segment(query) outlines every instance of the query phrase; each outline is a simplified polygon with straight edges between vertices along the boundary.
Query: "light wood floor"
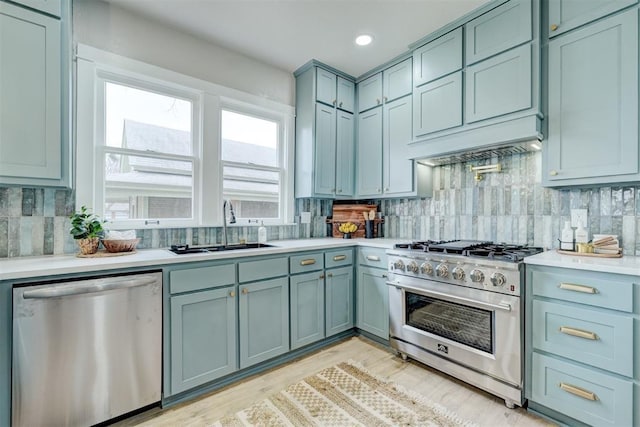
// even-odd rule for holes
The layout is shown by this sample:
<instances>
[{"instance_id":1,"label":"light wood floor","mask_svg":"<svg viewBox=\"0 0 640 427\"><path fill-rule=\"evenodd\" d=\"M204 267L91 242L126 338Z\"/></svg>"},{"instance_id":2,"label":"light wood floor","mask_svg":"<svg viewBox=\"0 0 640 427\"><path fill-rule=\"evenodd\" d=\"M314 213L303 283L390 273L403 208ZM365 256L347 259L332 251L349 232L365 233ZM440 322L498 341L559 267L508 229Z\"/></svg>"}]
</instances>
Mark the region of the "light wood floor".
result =
<instances>
[{"instance_id":1,"label":"light wood floor","mask_svg":"<svg viewBox=\"0 0 640 427\"><path fill-rule=\"evenodd\" d=\"M446 407L462 418L472 421L482 426L515 426L522 427L551 425L547 422L521 408L513 409L506 408L503 400L461 382L453 378L413 361L404 362L389 350L365 338L353 337L288 364L212 393L194 401L164 410L154 409L122 422L117 426L205 426L227 415L232 414L308 376L325 368L350 359L357 361L374 374L389 380L421 394L429 399Z\"/></svg>"}]
</instances>

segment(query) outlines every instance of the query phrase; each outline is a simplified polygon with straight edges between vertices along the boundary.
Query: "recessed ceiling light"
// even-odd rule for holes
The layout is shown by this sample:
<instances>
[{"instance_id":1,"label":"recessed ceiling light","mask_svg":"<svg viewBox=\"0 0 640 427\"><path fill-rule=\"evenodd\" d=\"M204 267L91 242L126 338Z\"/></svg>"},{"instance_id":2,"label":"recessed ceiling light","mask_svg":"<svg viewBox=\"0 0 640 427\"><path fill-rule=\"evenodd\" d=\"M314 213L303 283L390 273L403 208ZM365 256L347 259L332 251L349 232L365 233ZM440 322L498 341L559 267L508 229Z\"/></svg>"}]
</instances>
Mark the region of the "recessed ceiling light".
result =
<instances>
[{"instance_id":1,"label":"recessed ceiling light","mask_svg":"<svg viewBox=\"0 0 640 427\"><path fill-rule=\"evenodd\" d=\"M372 41L373 40L372 36L366 34L362 34L362 35L357 36L355 40L355 43L360 46L364 46L369 45Z\"/></svg>"}]
</instances>

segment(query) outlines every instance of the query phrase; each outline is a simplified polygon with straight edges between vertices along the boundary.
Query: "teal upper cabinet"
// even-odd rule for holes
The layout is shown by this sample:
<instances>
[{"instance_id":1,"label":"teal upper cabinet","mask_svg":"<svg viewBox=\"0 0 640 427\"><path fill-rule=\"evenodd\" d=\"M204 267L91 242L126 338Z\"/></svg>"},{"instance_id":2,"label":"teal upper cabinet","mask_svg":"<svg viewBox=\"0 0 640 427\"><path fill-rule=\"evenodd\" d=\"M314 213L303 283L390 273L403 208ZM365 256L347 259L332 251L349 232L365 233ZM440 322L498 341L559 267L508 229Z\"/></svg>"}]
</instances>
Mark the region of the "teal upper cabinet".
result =
<instances>
[{"instance_id":1,"label":"teal upper cabinet","mask_svg":"<svg viewBox=\"0 0 640 427\"><path fill-rule=\"evenodd\" d=\"M636 4L639 0L593 0L589 1L581 0L550 0L548 3L548 11L549 21L548 35L551 38L624 8L631 5Z\"/></svg>"},{"instance_id":2,"label":"teal upper cabinet","mask_svg":"<svg viewBox=\"0 0 640 427\"><path fill-rule=\"evenodd\" d=\"M532 89L531 46L527 44L476 64L467 68L465 75L465 118L467 124L530 108L532 104Z\"/></svg>"},{"instance_id":3,"label":"teal upper cabinet","mask_svg":"<svg viewBox=\"0 0 640 427\"><path fill-rule=\"evenodd\" d=\"M512 0L472 20L465 25L465 58L467 66L509 49L531 40L532 36L532 0Z\"/></svg>"},{"instance_id":4,"label":"teal upper cabinet","mask_svg":"<svg viewBox=\"0 0 640 427\"><path fill-rule=\"evenodd\" d=\"M355 130L353 113L355 104L355 82L317 65L313 61L294 73L296 77L296 104L295 197L320 197L324 198L343 197L353 197L355 188L354 180L355 160Z\"/></svg>"},{"instance_id":5,"label":"teal upper cabinet","mask_svg":"<svg viewBox=\"0 0 640 427\"><path fill-rule=\"evenodd\" d=\"M383 191L384 195L397 195L405 193L411 193L414 189L414 162L408 158L407 149L412 139L412 99L411 94L389 103L385 103L383 110Z\"/></svg>"},{"instance_id":6,"label":"teal upper cabinet","mask_svg":"<svg viewBox=\"0 0 640 427\"><path fill-rule=\"evenodd\" d=\"M382 130L382 108L375 108L358 115L357 140L357 177L358 195L363 197L380 196L382 193L382 168L383 162L382 155L383 151Z\"/></svg>"},{"instance_id":7,"label":"teal upper cabinet","mask_svg":"<svg viewBox=\"0 0 640 427\"><path fill-rule=\"evenodd\" d=\"M553 39L549 43L549 72L548 94L549 138L543 153L543 184L550 186L597 184L619 182L640 181L640 156L638 146L638 10L634 9L610 17Z\"/></svg>"},{"instance_id":8,"label":"teal upper cabinet","mask_svg":"<svg viewBox=\"0 0 640 427\"><path fill-rule=\"evenodd\" d=\"M461 69L462 67L462 28L458 28L436 39L417 49L413 53L413 82L415 86L419 86Z\"/></svg>"},{"instance_id":9,"label":"teal upper cabinet","mask_svg":"<svg viewBox=\"0 0 640 427\"><path fill-rule=\"evenodd\" d=\"M62 9L61 0L12 0L15 2L24 5L28 7L57 17L60 17L62 13Z\"/></svg>"},{"instance_id":10,"label":"teal upper cabinet","mask_svg":"<svg viewBox=\"0 0 640 427\"><path fill-rule=\"evenodd\" d=\"M69 130L62 122L70 117L63 111L69 104L62 93L68 93L68 84L64 84L63 75L69 70L65 60L68 49L66 37L68 22L5 2L0 2L0 26L2 33L0 40L1 59L0 64L0 152L0 184L12 184L46 186L68 186L70 181Z\"/></svg>"},{"instance_id":11,"label":"teal upper cabinet","mask_svg":"<svg viewBox=\"0 0 640 427\"><path fill-rule=\"evenodd\" d=\"M357 88L358 111L361 112L371 109L382 104L383 88L382 73L378 73L358 83Z\"/></svg>"},{"instance_id":12,"label":"teal upper cabinet","mask_svg":"<svg viewBox=\"0 0 640 427\"><path fill-rule=\"evenodd\" d=\"M395 65L384 70L382 74L383 80L383 102L386 103L412 93L412 58L407 58L407 59Z\"/></svg>"},{"instance_id":13,"label":"teal upper cabinet","mask_svg":"<svg viewBox=\"0 0 640 427\"><path fill-rule=\"evenodd\" d=\"M413 111L414 115L413 126L413 134L414 138L419 138L425 135L435 132L460 126L464 123L462 113L463 106L462 99L462 71L457 72L446 76L415 89L413 96Z\"/></svg>"}]
</instances>

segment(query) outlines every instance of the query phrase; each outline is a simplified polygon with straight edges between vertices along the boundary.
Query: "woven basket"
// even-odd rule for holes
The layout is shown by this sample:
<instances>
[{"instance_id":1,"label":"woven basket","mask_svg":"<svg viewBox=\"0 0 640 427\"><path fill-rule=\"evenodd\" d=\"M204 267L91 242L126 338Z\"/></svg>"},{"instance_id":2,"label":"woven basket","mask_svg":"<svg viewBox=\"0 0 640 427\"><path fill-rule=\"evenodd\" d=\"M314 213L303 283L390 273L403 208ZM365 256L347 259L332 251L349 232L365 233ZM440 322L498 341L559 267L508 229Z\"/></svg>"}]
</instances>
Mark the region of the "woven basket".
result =
<instances>
[{"instance_id":1,"label":"woven basket","mask_svg":"<svg viewBox=\"0 0 640 427\"><path fill-rule=\"evenodd\" d=\"M102 243L108 253L109 252L113 253L120 252L129 252L135 250L136 247L140 240L140 237L135 239L124 239L126 240L118 239L103 239Z\"/></svg>"}]
</instances>

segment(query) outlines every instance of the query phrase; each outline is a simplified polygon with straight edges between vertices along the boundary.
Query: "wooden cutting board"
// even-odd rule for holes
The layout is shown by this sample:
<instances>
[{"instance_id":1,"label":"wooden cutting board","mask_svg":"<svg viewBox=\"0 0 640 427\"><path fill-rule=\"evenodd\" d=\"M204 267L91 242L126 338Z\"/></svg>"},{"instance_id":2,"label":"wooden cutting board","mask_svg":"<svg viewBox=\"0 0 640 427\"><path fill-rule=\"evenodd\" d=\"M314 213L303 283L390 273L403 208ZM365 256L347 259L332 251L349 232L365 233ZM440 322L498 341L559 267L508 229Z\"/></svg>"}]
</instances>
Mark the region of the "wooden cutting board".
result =
<instances>
[{"instance_id":1,"label":"wooden cutting board","mask_svg":"<svg viewBox=\"0 0 640 427\"><path fill-rule=\"evenodd\" d=\"M352 233L352 237L364 237L365 233L364 226L364 218L363 213L373 210L377 212L377 206L374 204L345 204L335 205L334 203L333 210L333 237L341 237L344 235L338 229L340 224L347 222L352 222L358 226L358 230L354 233Z\"/></svg>"}]
</instances>

